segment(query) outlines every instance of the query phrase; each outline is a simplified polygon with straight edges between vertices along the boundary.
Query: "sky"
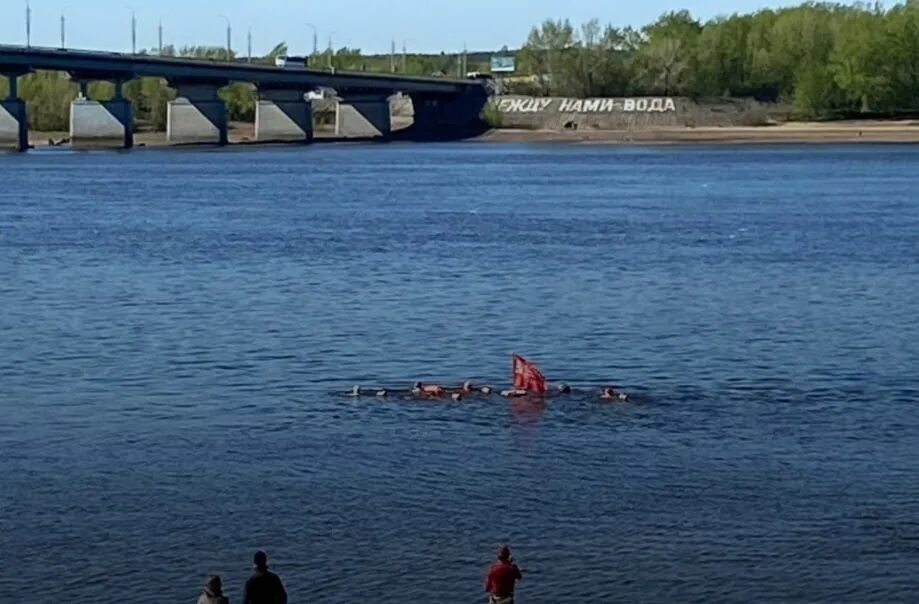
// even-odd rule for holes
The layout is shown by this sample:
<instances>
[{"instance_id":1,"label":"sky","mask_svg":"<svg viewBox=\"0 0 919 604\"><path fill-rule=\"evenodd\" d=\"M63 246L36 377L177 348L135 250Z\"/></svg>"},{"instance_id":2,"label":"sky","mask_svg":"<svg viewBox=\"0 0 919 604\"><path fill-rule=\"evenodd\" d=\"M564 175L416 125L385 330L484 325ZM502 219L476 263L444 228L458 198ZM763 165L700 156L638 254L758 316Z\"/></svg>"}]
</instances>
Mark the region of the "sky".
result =
<instances>
[{"instance_id":1,"label":"sky","mask_svg":"<svg viewBox=\"0 0 919 604\"><path fill-rule=\"evenodd\" d=\"M245 55L248 29L252 30L254 55L264 54L280 41L288 42L291 54L308 53L312 48L312 23L319 32L320 48L325 48L331 35L334 47L360 48L366 53L388 53L393 39L401 50L404 41L409 52L457 52L465 46L472 50L490 50L521 45L532 26L550 18L570 18L575 25L593 18L618 26L647 24L666 11L685 8L701 19L797 3L784 0L684 0L680 1L644 0L385 0L31 0L33 45L60 46L60 13L66 14L66 47L124 52L131 49L131 10L137 12L138 48L156 48L158 23L162 20L165 44L225 46L227 18L233 26L233 48ZM0 22L0 44L25 44L25 0L0 0L3 6Z\"/></svg>"}]
</instances>

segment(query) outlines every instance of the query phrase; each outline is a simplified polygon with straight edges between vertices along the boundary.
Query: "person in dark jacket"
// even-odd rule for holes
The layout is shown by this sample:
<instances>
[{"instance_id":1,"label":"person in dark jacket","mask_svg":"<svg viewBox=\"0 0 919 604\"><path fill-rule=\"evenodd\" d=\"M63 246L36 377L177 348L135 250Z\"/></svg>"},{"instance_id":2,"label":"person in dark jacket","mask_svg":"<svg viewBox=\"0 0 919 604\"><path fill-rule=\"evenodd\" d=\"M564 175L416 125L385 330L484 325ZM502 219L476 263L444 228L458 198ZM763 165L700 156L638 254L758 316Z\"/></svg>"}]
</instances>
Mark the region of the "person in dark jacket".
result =
<instances>
[{"instance_id":1,"label":"person in dark jacket","mask_svg":"<svg viewBox=\"0 0 919 604\"><path fill-rule=\"evenodd\" d=\"M203 592L199 598L197 604L229 604L229 600L223 595L222 588L222 582L219 576L215 575L208 578L204 588Z\"/></svg>"},{"instance_id":2,"label":"person in dark jacket","mask_svg":"<svg viewBox=\"0 0 919 604\"><path fill-rule=\"evenodd\" d=\"M254 556L255 571L250 579L246 582L243 599L243 604L287 604L287 593L279 576L268 570L267 555L264 551L257 551Z\"/></svg>"}]
</instances>

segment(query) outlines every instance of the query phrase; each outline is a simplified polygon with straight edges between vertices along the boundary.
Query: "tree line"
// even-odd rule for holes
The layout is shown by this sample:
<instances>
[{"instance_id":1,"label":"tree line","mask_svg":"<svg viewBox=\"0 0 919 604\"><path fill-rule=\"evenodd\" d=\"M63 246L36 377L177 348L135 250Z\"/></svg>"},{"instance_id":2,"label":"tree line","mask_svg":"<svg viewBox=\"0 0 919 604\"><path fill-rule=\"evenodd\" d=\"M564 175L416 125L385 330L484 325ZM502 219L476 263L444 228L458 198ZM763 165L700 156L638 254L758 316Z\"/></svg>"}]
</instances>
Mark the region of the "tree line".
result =
<instances>
[{"instance_id":1,"label":"tree line","mask_svg":"<svg viewBox=\"0 0 919 604\"><path fill-rule=\"evenodd\" d=\"M518 57L519 71L530 78L515 78L511 87L547 95L582 96L628 96L751 97L765 101L787 101L799 117L816 118L868 114L889 115L912 112L919 108L919 0L910 0L886 10L882 5L810 3L791 8L720 17L703 23L686 11L669 12L642 29L604 27L596 19L576 28L567 20L548 21L532 30Z\"/></svg>"}]
</instances>

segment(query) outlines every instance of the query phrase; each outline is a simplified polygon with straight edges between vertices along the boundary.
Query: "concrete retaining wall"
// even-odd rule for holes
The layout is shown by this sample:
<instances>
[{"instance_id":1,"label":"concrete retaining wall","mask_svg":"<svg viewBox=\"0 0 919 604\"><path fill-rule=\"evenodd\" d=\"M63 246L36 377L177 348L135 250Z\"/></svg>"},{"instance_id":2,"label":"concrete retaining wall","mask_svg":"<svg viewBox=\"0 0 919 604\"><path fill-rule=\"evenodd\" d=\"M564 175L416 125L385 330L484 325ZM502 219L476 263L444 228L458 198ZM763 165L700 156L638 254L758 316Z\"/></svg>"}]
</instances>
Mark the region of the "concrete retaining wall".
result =
<instances>
[{"instance_id":1,"label":"concrete retaining wall","mask_svg":"<svg viewBox=\"0 0 919 604\"><path fill-rule=\"evenodd\" d=\"M619 130L688 127L717 127L765 125L773 120L786 118L788 111L779 106L746 99L728 99L709 102L698 102L687 98L673 97L601 98L588 99L511 96L501 96L492 98L490 111L497 115L500 127L511 128L558 130L588 129Z\"/></svg>"}]
</instances>

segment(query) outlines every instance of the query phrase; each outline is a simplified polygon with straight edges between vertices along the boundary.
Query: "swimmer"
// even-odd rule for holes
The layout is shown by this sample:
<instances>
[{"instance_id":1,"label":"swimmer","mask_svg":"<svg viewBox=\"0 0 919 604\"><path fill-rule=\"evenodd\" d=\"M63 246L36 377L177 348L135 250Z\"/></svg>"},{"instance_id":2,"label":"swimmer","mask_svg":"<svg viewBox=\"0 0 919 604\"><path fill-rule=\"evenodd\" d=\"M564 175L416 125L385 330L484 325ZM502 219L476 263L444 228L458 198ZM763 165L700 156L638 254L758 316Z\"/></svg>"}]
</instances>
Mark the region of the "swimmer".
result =
<instances>
[{"instance_id":1,"label":"swimmer","mask_svg":"<svg viewBox=\"0 0 919 604\"><path fill-rule=\"evenodd\" d=\"M481 388L480 392L485 395L490 395L494 392L492 388L488 386L485 386Z\"/></svg>"},{"instance_id":2,"label":"swimmer","mask_svg":"<svg viewBox=\"0 0 919 604\"><path fill-rule=\"evenodd\" d=\"M601 398L605 400L616 400L622 402L628 402L628 395L623 392L618 392L612 387L605 387L602 393Z\"/></svg>"},{"instance_id":3,"label":"swimmer","mask_svg":"<svg viewBox=\"0 0 919 604\"><path fill-rule=\"evenodd\" d=\"M473 392L474 388L474 387L471 381L466 381L462 386L461 391L464 393L468 393L466 394Z\"/></svg>"},{"instance_id":4,"label":"swimmer","mask_svg":"<svg viewBox=\"0 0 919 604\"><path fill-rule=\"evenodd\" d=\"M567 384L563 383L558 385L558 392L561 394L571 394L572 390L570 386Z\"/></svg>"},{"instance_id":5,"label":"swimmer","mask_svg":"<svg viewBox=\"0 0 919 604\"><path fill-rule=\"evenodd\" d=\"M363 394L362 389L359 385L355 385L349 393L348 396L355 397L361 397Z\"/></svg>"},{"instance_id":6,"label":"swimmer","mask_svg":"<svg viewBox=\"0 0 919 604\"><path fill-rule=\"evenodd\" d=\"M376 397L379 398L388 398L388 391L384 389L380 390L376 392Z\"/></svg>"},{"instance_id":7,"label":"swimmer","mask_svg":"<svg viewBox=\"0 0 919 604\"><path fill-rule=\"evenodd\" d=\"M438 397L443 396L446 392L445 388L442 386L434 384L426 385L420 382L416 382L412 390L412 394L415 396Z\"/></svg>"},{"instance_id":8,"label":"swimmer","mask_svg":"<svg viewBox=\"0 0 919 604\"><path fill-rule=\"evenodd\" d=\"M451 399L455 402L459 402L463 400L463 394L459 392L455 392L451 395Z\"/></svg>"}]
</instances>

